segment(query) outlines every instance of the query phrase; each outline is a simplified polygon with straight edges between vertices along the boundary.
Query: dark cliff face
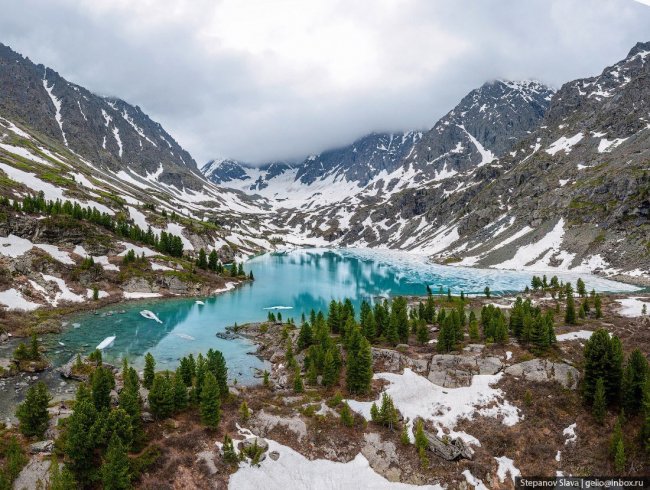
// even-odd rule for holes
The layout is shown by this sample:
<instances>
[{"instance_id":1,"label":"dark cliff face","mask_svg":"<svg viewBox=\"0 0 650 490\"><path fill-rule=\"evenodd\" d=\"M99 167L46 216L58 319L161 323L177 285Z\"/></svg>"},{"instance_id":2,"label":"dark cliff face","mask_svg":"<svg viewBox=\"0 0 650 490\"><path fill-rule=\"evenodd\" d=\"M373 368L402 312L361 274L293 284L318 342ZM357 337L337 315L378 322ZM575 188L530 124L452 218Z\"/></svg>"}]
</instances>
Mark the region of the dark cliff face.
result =
<instances>
[{"instance_id":1,"label":"dark cliff face","mask_svg":"<svg viewBox=\"0 0 650 490\"><path fill-rule=\"evenodd\" d=\"M0 115L25 124L44 134L92 162L116 171L130 169L142 175L157 172L162 164L163 170L159 180L179 187L200 188L195 160L158 123L153 121L137 106L133 106L120 99L99 96L62 78L56 71L34 63L14 52L8 47L0 44Z\"/></svg>"}]
</instances>

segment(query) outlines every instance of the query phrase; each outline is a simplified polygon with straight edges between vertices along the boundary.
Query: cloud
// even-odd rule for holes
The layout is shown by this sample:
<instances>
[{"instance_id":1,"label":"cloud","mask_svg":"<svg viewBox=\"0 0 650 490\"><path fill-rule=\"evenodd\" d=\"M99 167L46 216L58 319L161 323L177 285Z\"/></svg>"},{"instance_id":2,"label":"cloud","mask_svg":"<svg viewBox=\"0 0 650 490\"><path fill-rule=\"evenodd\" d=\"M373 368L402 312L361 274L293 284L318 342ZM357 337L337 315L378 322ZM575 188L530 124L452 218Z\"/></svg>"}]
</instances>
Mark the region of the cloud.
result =
<instances>
[{"instance_id":1,"label":"cloud","mask_svg":"<svg viewBox=\"0 0 650 490\"><path fill-rule=\"evenodd\" d=\"M594 74L622 57L650 31L650 10L632 0L454 0L360 0L353 2L338 0L137 0L0 0L3 15L0 19L1 42L59 71L63 76L98 93L118 96L142 107L194 155L199 164L219 155L255 162L296 158L334 146L345 144L370 131L429 128L470 90L487 80L497 78L536 78L555 86L575 78Z\"/></svg>"}]
</instances>

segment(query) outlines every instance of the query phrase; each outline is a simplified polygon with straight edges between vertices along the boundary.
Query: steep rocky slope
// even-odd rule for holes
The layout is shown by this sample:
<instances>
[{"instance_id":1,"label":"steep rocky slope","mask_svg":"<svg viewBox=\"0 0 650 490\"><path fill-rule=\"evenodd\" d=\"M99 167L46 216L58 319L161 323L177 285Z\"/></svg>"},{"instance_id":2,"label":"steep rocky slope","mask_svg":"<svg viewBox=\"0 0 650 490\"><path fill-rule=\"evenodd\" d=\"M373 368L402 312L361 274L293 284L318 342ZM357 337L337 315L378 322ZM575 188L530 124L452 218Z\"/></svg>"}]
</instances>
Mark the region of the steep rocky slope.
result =
<instances>
[{"instance_id":1,"label":"steep rocky slope","mask_svg":"<svg viewBox=\"0 0 650 490\"><path fill-rule=\"evenodd\" d=\"M16 123L22 123L68 148L97 165L116 171L131 170L140 174L155 173L162 164L164 171L160 178L165 183L197 190L202 186L194 160L158 123L153 121L139 108L117 98L99 96L80 86L67 81L51 68L35 64L0 43L0 114Z\"/></svg>"}]
</instances>

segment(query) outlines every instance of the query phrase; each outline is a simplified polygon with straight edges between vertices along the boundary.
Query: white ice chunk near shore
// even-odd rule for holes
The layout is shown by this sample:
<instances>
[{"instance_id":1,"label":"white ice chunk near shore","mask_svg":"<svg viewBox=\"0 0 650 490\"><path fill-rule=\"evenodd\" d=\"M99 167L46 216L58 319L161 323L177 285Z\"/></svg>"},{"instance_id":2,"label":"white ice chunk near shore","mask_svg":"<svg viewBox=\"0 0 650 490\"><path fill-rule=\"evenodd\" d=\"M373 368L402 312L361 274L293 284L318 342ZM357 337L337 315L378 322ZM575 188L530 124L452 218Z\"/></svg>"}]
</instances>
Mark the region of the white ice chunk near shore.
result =
<instances>
[{"instance_id":1,"label":"white ice chunk near shore","mask_svg":"<svg viewBox=\"0 0 650 490\"><path fill-rule=\"evenodd\" d=\"M162 294L153 292L123 292L123 297L126 299L140 299L155 298L162 297Z\"/></svg>"},{"instance_id":2,"label":"white ice chunk near shore","mask_svg":"<svg viewBox=\"0 0 650 490\"><path fill-rule=\"evenodd\" d=\"M110 336L106 338L101 342L101 343L97 345L96 349L98 350L102 350L107 348L111 346L114 342L116 338L116 336Z\"/></svg>"},{"instance_id":3,"label":"white ice chunk near shore","mask_svg":"<svg viewBox=\"0 0 650 490\"><path fill-rule=\"evenodd\" d=\"M149 310L143 310L141 311L140 312L141 316L147 319L153 320L157 322L162 324L163 323L158 317L156 314Z\"/></svg>"}]
</instances>

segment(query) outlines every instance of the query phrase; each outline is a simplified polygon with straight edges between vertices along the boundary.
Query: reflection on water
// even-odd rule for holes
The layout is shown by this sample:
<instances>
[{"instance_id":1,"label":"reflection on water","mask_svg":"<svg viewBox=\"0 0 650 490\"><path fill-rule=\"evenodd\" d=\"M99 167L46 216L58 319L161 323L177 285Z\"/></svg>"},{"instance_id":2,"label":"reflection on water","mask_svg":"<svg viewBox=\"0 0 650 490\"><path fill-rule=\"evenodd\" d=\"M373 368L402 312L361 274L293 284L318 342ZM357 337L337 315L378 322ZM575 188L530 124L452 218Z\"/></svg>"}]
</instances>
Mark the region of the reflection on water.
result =
<instances>
[{"instance_id":1,"label":"reflection on water","mask_svg":"<svg viewBox=\"0 0 650 490\"><path fill-rule=\"evenodd\" d=\"M160 369L175 368L180 358L190 353L205 352L210 348L221 350L226 358L231 376L243 382L251 381L253 368L263 368L263 363L250 353L256 348L245 340L226 340L216 337L216 333L223 332L226 326L265 319L268 312L265 308L283 306L293 308L281 310L283 317L293 317L298 321L302 313L308 314L312 308L325 310L331 299L352 298L357 306L363 298L372 300L378 296L405 294L424 294L428 283L436 292L439 287L457 292L473 293L481 292L487 284L494 292L520 290L528 284L532 273L458 268L427 264L413 255L349 250L333 251L312 249L259 256L249 261L245 269L254 271L256 282L215 297L202 298L204 305L196 304L195 299L156 300L113 306L93 314L78 315L68 321L80 324L77 328L71 327L64 333L47 340L55 353L51 355L57 365L65 362L78 352L87 354L106 337L116 335L115 344L104 352L107 361L118 362L124 355L138 366L142 366L142 356L148 351L154 355ZM589 288L616 290L623 289L623 285L583 275ZM139 313L145 309L153 311L163 323L144 318ZM578 276L564 275L563 279L575 280Z\"/></svg>"}]
</instances>

